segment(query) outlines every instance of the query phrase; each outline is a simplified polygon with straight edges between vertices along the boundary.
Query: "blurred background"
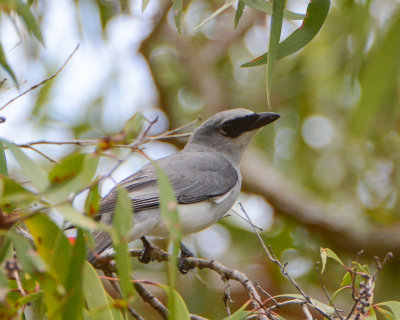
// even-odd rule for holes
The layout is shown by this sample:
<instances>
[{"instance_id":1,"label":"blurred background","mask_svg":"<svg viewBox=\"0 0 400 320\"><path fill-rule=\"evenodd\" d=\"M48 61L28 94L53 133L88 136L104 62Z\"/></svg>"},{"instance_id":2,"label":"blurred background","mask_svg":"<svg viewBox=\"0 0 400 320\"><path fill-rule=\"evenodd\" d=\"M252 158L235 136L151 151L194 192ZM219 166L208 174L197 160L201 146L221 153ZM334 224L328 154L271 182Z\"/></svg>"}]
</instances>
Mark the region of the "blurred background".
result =
<instances>
[{"instance_id":1,"label":"blurred background","mask_svg":"<svg viewBox=\"0 0 400 320\"><path fill-rule=\"evenodd\" d=\"M159 119L149 133L155 134L184 125L200 116L204 119L221 110L236 107L246 107L257 112L269 110L281 114L281 119L260 132L242 162L244 185L240 200L254 223L263 229L262 237L280 259L289 263L287 268L310 296L326 302L316 267L320 247L330 247L348 264L362 248L365 252L360 261L375 269L374 256L384 257L391 250L396 257L385 266L378 278L375 301L400 300L400 194L400 2L395 0L333 0L326 22L317 36L304 49L277 62L272 83L270 110L267 104L265 84L266 67L240 68L241 64L267 52L270 17L247 7L236 29L233 26L235 7L229 8L196 31L191 30L224 3L218 1L196 0L184 3L181 35L176 29L169 1L151 0L143 13L139 1L87 0L34 1L32 10L38 18L44 38L44 46L28 34L22 22L12 15L2 15L0 22L0 39L9 63L20 83L21 90L25 90L56 72L79 43L80 49L56 78L18 100L0 112L7 122L0 124L0 136L19 144L37 140L59 141L103 137L120 131L126 121L139 111L149 120ZM233 212L230 217L186 240L199 256L216 259L226 265L244 272L272 295L297 292L281 274L277 267L268 260L257 238L247 223ZM225 285L214 273L199 271L204 283L193 274L180 276L178 289L191 312L218 320L226 315L222 298ZM147 160L133 153L102 187L103 195L118 181L140 168ZM156 263L144 266L134 261L135 277L163 282L166 278L165 265ZM145 146L146 153L155 159L174 153L183 146L185 139L173 142L152 142ZM339 287L344 270L331 263L323 276L328 292L332 292ZM57 159L77 149L73 146L46 146L37 149ZM9 78L0 86L0 106L19 93ZM248 299L243 289L232 282L233 308L240 306ZM293 11L305 14L308 1L288 0L287 7ZM301 25L301 21L284 21L282 40ZM135 308L157 318L154 311L137 299ZM102 159L99 176L116 163L109 159ZM45 167L52 164L34 152L30 155ZM10 172L18 179L20 172L9 156ZM345 307L352 301L345 293L338 301ZM289 317L296 318L296 309L289 310ZM4 70L0 69L0 78L8 78ZM77 198L76 207L82 209L82 203ZM124 157L128 152L119 152L117 156Z\"/></svg>"}]
</instances>

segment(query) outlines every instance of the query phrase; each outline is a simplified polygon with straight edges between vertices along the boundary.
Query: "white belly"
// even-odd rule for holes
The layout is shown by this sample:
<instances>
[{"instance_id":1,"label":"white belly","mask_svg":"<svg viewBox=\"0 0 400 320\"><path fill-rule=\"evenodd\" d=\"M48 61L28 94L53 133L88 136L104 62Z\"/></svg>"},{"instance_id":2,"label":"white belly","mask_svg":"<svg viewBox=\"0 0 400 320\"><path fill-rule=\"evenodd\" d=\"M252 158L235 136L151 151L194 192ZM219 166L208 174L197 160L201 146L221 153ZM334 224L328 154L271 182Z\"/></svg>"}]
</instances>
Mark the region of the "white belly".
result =
<instances>
[{"instance_id":1,"label":"white belly","mask_svg":"<svg viewBox=\"0 0 400 320\"><path fill-rule=\"evenodd\" d=\"M178 205L178 210L183 233L183 235L186 235L200 231L215 223L227 213L238 197L240 190L240 182L231 191L223 196L202 202L191 204L182 204ZM136 239L144 235L159 237L168 237L168 232L157 208L152 210L140 212L141 215L149 215L139 226L134 224L132 238Z\"/></svg>"}]
</instances>

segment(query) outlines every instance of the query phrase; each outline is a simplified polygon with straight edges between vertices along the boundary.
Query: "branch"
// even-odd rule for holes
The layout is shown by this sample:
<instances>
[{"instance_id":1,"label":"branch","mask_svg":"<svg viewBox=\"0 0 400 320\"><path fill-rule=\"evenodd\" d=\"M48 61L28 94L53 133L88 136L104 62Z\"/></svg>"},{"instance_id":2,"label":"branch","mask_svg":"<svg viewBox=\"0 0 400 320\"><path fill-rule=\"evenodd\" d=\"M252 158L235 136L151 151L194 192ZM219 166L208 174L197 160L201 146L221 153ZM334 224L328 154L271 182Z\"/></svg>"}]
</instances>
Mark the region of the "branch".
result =
<instances>
[{"instance_id":1,"label":"branch","mask_svg":"<svg viewBox=\"0 0 400 320\"><path fill-rule=\"evenodd\" d=\"M41 81L40 83L36 84L20 94L15 97L9 101L4 105L0 108L0 111L7 107L10 104L16 100L20 98L29 92L41 86L47 82L51 80L57 76L63 69L73 56L79 48L79 43L67 59L59 69L54 74L47 78Z\"/></svg>"},{"instance_id":2,"label":"branch","mask_svg":"<svg viewBox=\"0 0 400 320\"><path fill-rule=\"evenodd\" d=\"M264 309L261 299L254 285L245 274L237 270L229 268L214 260L212 260L194 257L185 257L184 263L191 268L206 269L212 270L219 274L224 280L234 280L242 284L251 300L252 306L255 310ZM99 256L94 263L94 267L102 269L104 265L108 265L115 257L115 251L106 251ZM170 255L166 252L152 245L154 250L147 252L152 261L156 261L161 262L168 261ZM129 251L131 257L141 257L143 253L143 249L130 249ZM263 320L268 320L267 316L258 313L258 319Z\"/></svg>"},{"instance_id":3,"label":"branch","mask_svg":"<svg viewBox=\"0 0 400 320\"><path fill-rule=\"evenodd\" d=\"M328 244L341 250L349 252L354 252L363 249L373 255L385 255L388 251L392 251L395 255L399 256L400 250L400 234L398 231L398 226L388 226L382 227L369 225L367 222L359 221L355 224L353 219L343 216L339 219L330 204L322 202L305 189L295 185L292 181L280 174L277 169L268 164L268 162L262 153L253 149L250 149L244 154L242 162L241 169L243 177L243 188L245 191L261 195L281 214L298 221L310 229L319 231L328 240Z\"/></svg>"}]
</instances>

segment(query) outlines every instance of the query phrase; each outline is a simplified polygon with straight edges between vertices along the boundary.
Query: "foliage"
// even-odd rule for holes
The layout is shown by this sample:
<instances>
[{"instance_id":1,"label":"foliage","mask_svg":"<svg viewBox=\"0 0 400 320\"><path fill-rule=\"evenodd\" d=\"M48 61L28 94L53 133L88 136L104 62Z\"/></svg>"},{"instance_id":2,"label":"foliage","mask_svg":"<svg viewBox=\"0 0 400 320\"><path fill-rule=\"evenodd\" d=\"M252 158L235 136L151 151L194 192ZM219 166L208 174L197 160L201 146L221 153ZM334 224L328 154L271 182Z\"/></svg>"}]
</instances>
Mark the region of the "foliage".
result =
<instances>
[{"instance_id":1,"label":"foliage","mask_svg":"<svg viewBox=\"0 0 400 320\"><path fill-rule=\"evenodd\" d=\"M284 1L244 0L217 3L202 0L207 9L190 11L197 3L172 0L174 23L182 36L168 28L167 10L160 9L160 19L141 45L141 51L151 70L160 98L160 108L164 110L174 127L184 124L202 112L209 115L222 106L252 105L255 110L266 109L265 90L270 106L283 115L274 132L263 132L258 136L257 145L291 181L307 188L320 201L324 201L350 229L355 238L361 238L373 226L382 225L381 233L372 233L376 239L384 238L398 222L399 198L399 96L400 8L394 4L387 4L389 13L381 14L379 1L337 0L331 9L329 0L312 0L302 14L286 9ZM0 145L0 318L53 319L59 318L120 319L129 317L130 307L143 311L142 301L133 290L135 283L130 273L159 277L160 269L154 272L129 260L127 238L132 216L126 194L121 189L117 209L119 217L112 226L105 226L91 219L99 210L101 184L105 177L98 172L104 159L117 158L120 165L125 154L119 150L121 146L137 152L147 140L143 132L144 117L139 113L126 121L121 133L111 134L85 112L99 113L107 90L100 89L97 97L84 106L82 122L72 124L69 129L76 140L70 153L45 165L32 156L32 152L43 153L37 144L18 144L2 138ZM260 246L253 234L229 221L221 221L224 230L229 230L233 245L223 257L234 266L263 282L261 286L271 294L264 305L274 316L282 319L294 317L285 307L285 303L298 306L297 316L304 304L328 318L338 316L336 308L372 319L399 319L400 311L398 292L389 285L400 281L397 269L388 264L379 278L357 259L347 264L355 249L346 232L327 225L321 235L309 231L322 224L305 219L298 225L293 217L279 208L280 217L275 217L273 229L261 235L281 257L295 253L294 262L315 261L315 252L320 243L335 246L334 250L321 248L321 273L325 278L329 299L322 290L315 296L318 279L310 266L301 279L302 285L311 296L281 293L293 291L266 259L260 258ZM193 311L212 318L224 318L226 314L220 298L224 290L213 285L205 289L197 282L176 274L175 264L180 232L169 239L174 243L173 256L168 263L168 285L152 283L166 292L170 317L187 319ZM36 50L33 59L46 38L40 26L44 12L41 1L0 1L2 19L12 19L21 33L28 32ZM117 278L107 279L85 261L86 247L91 245L91 231L106 230L113 234ZM44 83L32 104L32 123L53 123L50 110L57 79ZM106 37L108 28L122 13L129 15L129 1L94 1L101 22L102 36ZM161 199L165 220L177 224L170 186L160 170ZM0 45L0 65L18 88L23 86L22 78L13 70L18 66L10 64L12 53L3 41ZM246 293L235 289L236 311L225 319L240 319L254 312ZM265 41L270 43L263 51L253 50L261 44L251 40L251 31L266 17L271 19ZM104 280L120 280L121 296L112 298L102 285ZM77 236L71 241L64 233L60 218L77 226ZM369 247L369 256L383 253L378 241L367 238L361 245ZM287 37L281 42L282 26L303 19L301 26L293 25ZM75 201L84 195L86 217L75 208ZM142 9L146 14L153 2L142 0ZM191 20L195 21L195 32L187 36ZM77 16L84 1L75 1ZM205 271L206 282L215 283ZM233 25L226 29L226 16ZM206 31L211 28L215 39ZM33 235L31 240L24 230Z\"/></svg>"}]
</instances>

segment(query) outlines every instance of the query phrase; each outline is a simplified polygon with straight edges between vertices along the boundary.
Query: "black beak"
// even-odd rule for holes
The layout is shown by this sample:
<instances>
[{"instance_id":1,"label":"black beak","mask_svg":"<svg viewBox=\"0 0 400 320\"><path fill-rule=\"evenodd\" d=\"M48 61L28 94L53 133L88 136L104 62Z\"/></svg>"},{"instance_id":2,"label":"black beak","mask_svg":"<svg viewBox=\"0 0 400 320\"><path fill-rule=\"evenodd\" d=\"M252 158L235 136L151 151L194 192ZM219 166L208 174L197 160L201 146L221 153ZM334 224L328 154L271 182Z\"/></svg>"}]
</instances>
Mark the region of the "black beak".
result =
<instances>
[{"instance_id":1,"label":"black beak","mask_svg":"<svg viewBox=\"0 0 400 320\"><path fill-rule=\"evenodd\" d=\"M264 112L260 113L255 113L254 116L252 115L254 118L253 123L250 123L250 130L253 130L258 129L267 125L275 121L280 118L280 115L275 113L267 112Z\"/></svg>"},{"instance_id":2,"label":"black beak","mask_svg":"<svg viewBox=\"0 0 400 320\"><path fill-rule=\"evenodd\" d=\"M232 138L235 138L242 134L243 132L256 130L269 124L280 118L280 115L274 113L268 112L261 113L255 113L236 118L223 121L221 125L221 129L220 129L223 134Z\"/></svg>"}]
</instances>

